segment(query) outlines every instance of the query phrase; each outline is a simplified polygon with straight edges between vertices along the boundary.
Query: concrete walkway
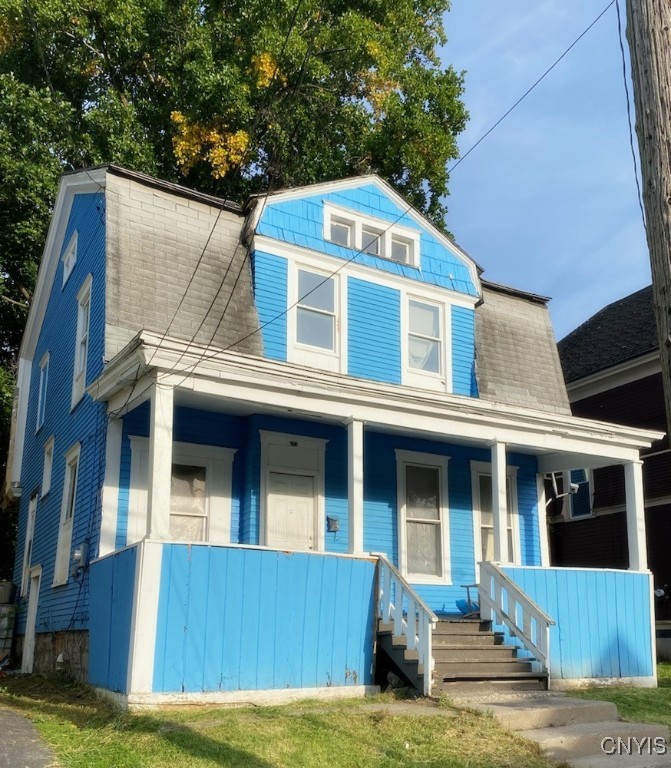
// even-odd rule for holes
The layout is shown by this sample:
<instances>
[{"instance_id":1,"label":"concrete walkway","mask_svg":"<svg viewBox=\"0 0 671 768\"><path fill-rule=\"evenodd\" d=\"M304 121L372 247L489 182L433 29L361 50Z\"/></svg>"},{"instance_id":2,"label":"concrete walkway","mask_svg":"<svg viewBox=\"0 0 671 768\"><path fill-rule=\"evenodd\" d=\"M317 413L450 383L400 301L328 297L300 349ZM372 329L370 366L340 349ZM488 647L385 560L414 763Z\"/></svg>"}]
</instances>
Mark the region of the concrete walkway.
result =
<instances>
[{"instance_id":1,"label":"concrete walkway","mask_svg":"<svg viewBox=\"0 0 671 768\"><path fill-rule=\"evenodd\" d=\"M58 765L53 754L40 737L32 723L25 717L10 710L0 708L0 768L54 768Z\"/></svg>"},{"instance_id":2,"label":"concrete walkway","mask_svg":"<svg viewBox=\"0 0 671 768\"><path fill-rule=\"evenodd\" d=\"M484 692L475 694L466 692L451 697L455 705L467 707L492 714L505 728L518 732L520 736L537 742L550 758L577 768L671 768L671 743L666 726L624 722L619 719L617 708L613 703L572 698L560 693L541 692L525 693Z\"/></svg>"}]
</instances>

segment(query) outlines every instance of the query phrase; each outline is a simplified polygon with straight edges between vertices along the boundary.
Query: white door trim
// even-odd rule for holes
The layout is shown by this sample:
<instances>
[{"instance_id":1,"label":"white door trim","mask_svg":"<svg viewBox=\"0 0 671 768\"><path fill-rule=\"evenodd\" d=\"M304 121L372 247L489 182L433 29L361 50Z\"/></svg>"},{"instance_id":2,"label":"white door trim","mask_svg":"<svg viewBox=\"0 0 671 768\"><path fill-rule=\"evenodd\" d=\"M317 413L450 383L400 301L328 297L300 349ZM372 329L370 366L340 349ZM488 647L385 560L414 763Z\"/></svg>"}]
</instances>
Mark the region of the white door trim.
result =
<instances>
[{"instance_id":1,"label":"white door trim","mask_svg":"<svg viewBox=\"0 0 671 768\"><path fill-rule=\"evenodd\" d=\"M267 546L269 473L274 472L315 477L315 493L316 497L315 516L316 551L324 551L325 507L325 451L328 440L285 433L274 432L266 430L259 430L261 445L259 539L261 545ZM293 456L292 449L300 449Z\"/></svg>"},{"instance_id":2,"label":"white door trim","mask_svg":"<svg viewBox=\"0 0 671 768\"><path fill-rule=\"evenodd\" d=\"M29 592L26 625L24 637L21 670L24 673L33 673L37 612L41 585L42 569L41 564L31 568L29 574Z\"/></svg>"}]
</instances>

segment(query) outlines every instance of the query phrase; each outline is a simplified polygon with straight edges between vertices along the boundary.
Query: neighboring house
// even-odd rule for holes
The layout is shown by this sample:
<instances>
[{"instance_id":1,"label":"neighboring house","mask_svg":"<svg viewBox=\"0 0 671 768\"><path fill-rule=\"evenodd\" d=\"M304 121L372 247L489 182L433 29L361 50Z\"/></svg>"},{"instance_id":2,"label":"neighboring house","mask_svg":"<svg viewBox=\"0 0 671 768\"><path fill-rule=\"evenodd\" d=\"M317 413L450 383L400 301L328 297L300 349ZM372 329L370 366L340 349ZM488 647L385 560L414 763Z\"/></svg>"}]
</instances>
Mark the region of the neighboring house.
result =
<instances>
[{"instance_id":1,"label":"neighboring house","mask_svg":"<svg viewBox=\"0 0 671 768\"><path fill-rule=\"evenodd\" d=\"M667 432L656 325L653 306L652 287L648 286L604 308L559 342L558 346L573 415ZM604 466L572 479L580 481L580 492L555 512L552 541L553 562L559 565L576 565L619 568L626 567L628 556L625 483L622 466ZM648 559L657 589L671 586L671 454L668 438L664 437L642 452ZM671 600L661 597L656 604L658 619L671 619Z\"/></svg>"},{"instance_id":2,"label":"neighboring house","mask_svg":"<svg viewBox=\"0 0 671 768\"><path fill-rule=\"evenodd\" d=\"M123 704L150 704L165 701L224 701L363 693L374 683L380 648L392 638L403 643L418 686L427 693L444 680L489 676L481 668L469 672L441 639L466 585L479 580L482 614L516 633L532 661L511 660L484 667L513 679L550 674L553 686L614 677L648 685L656 683L650 577L647 571L639 454L659 433L571 417L545 299L482 281L478 265L376 176L360 177L281 192L254 200L244 207L111 166L66 175L61 183L20 355L7 493L21 505L15 576L21 591L18 631L24 671L65 666ZM550 471L621 464L626 480L630 570L605 572L550 568L546 533L544 479Z\"/></svg>"}]
</instances>

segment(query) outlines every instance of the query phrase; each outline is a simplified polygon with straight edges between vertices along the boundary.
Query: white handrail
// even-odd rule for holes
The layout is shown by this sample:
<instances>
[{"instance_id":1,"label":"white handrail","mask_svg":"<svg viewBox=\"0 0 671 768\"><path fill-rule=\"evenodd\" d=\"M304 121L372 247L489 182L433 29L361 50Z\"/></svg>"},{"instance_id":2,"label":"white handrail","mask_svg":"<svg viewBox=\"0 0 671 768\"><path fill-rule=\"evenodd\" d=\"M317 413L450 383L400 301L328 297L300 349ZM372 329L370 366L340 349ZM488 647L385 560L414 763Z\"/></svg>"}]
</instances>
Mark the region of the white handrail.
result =
<instances>
[{"instance_id":1,"label":"white handrail","mask_svg":"<svg viewBox=\"0 0 671 768\"><path fill-rule=\"evenodd\" d=\"M431 692L433 666L432 645L432 632L437 622L437 617L384 554L373 553L378 562L378 587L377 618L386 624L393 623L393 637L405 638L407 650L417 652L419 664L423 672L424 694L428 696Z\"/></svg>"},{"instance_id":2,"label":"white handrail","mask_svg":"<svg viewBox=\"0 0 671 768\"><path fill-rule=\"evenodd\" d=\"M481 619L505 625L512 634L521 641L524 646L542 666L543 671L549 673L550 659L550 627L556 623L505 574L497 564L490 562L480 562L480 577L479 594Z\"/></svg>"}]
</instances>

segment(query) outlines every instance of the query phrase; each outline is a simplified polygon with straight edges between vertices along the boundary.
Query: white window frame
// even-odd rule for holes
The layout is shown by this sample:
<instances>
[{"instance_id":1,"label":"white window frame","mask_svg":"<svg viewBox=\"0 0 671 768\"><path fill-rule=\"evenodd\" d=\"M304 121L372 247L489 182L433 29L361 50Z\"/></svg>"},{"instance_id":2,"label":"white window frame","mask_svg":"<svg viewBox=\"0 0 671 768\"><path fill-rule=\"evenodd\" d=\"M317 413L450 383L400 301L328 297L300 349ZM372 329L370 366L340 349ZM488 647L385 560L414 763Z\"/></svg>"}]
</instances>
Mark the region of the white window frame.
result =
<instances>
[{"instance_id":1,"label":"white window frame","mask_svg":"<svg viewBox=\"0 0 671 768\"><path fill-rule=\"evenodd\" d=\"M27 594L30 581L31 564L33 548L38 497L38 493L36 492L31 495L29 502L28 512L22 569L21 594L23 597Z\"/></svg>"},{"instance_id":2,"label":"white window frame","mask_svg":"<svg viewBox=\"0 0 671 768\"><path fill-rule=\"evenodd\" d=\"M471 461L472 504L473 510L474 554L476 565L483 560L481 533L481 510L479 478L483 476L488 477L491 484L492 476L492 467L490 462ZM510 494L512 526L511 525L513 550L510 554L510 564L521 565L521 549L519 523L517 476L518 468L514 466L506 466L507 482ZM492 489L492 501L494 498L495 489Z\"/></svg>"},{"instance_id":3,"label":"white window frame","mask_svg":"<svg viewBox=\"0 0 671 768\"><path fill-rule=\"evenodd\" d=\"M36 421L36 433L40 430L44 423L46 414L46 404L48 389L48 383L50 356L50 352L46 352L42 358L39 365L39 382Z\"/></svg>"},{"instance_id":4,"label":"white window frame","mask_svg":"<svg viewBox=\"0 0 671 768\"><path fill-rule=\"evenodd\" d=\"M448 585L452 583L451 568L449 500L448 491L448 468L449 456L396 449L397 481L398 558L399 569L404 577L413 584L437 584ZM430 576L426 574L413 574L408 572L407 539L406 526L407 522L406 507L406 466L428 467L438 470L440 490L440 516L442 559L442 576Z\"/></svg>"},{"instance_id":5,"label":"white window frame","mask_svg":"<svg viewBox=\"0 0 671 768\"><path fill-rule=\"evenodd\" d=\"M77 295L77 322L75 342L73 372L72 398L71 409L73 409L82 398L85 390L88 356L90 345L90 326L92 275L88 274Z\"/></svg>"},{"instance_id":6,"label":"white window frame","mask_svg":"<svg viewBox=\"0 0 671 768\"><path fill-rule=\"evenodd\" d=\"M269 475L273 472L310 476L315 479L315 520L316 546L314 551L325 552L326 505L325 500L325 453L329 439L302 436L288 433L282 433L265 430L259 430L261 445L261 468L259 538L260 544L267 546L267 528ZM292 447L300 451L299 455L292 455Z\"/></svg>"},{"instance_id":7,"label":"white window frame","mask_svg":"<svg viewBox=\"0 0 671 768\"><path fill-rule=\"evenodd\" d=\"M347 373L347 295L346 280L340 275L300 262L293 261L289 264L287 294L287 358L289 362L341 373ZM334 351L301 343L297 339L298 309L301 297L298 290L300 270L323 278L333 280L334 292Z\"/></svg>"},{"instance_id":8,"label":"white window frame","mask_svg":"<svg viewBox=\"0 0 671 768\"><path fill-rule=\"evenodd\" d=\"M65 453L65 470L61 506L60 521L52 587L62 586L68 582L73 530L77 503L77 494L80 477L80 466L81 444L78 442Z\"/></svg>"},{"instance_id":9,"label":"white window frame","mask_svg":"<svg viewBox=\"0 0 671 768\"><path fill-rule=\"evenodd\" d=\"M55 437L52 435L47 441L44 446L43 471L40 496L43 498L50 492L53 463Z\"/></svg>"},{"instance_id":10,"label":"white window frame","mask_svg":"<svg viewBox=\"0 0 671 768\"><path fill-rule=\"evenodd\" d=\"M207 530L205 543L218 544L231 544L232 480L232 466L237 449L207 445L178 442L173 442L172 463L205 467L207 475ZM126 544L131 545L147 537L147 514L148 496L149 438L130 435L131 467L127 532Z\"/></svg>"},{"instance_id":11,"label":"white window frame","mask_svg":"<svg viewBox=\"0 0 671 768\"><path fill-rule=\"evenodd\" d=\"M351 227L352 237L349 248L383 259L415 268L420 268L420 247L421 235L419 231L393 222L377 218L324 202L324 227L323 236L325 241L332 242L331 237L331 223L335 222ZM364 228L375 230L380 233L380 246L378 254L372 254L368 251L363 251L363 244L362 233ZM391 257L393 239L397 239L408 245L408 260L404 262L395 261Z\"/></svg>"},{"instance_id":12,"label":"white window frame","mask_svg":"<svg viewBox=\"0 0 671 768\"><path fill-rule=\"evenodd\" d=\"M62 288L64 288L74 268L77 259L78 231L75 230L61 258L63 265Z\"/></svg>"},{"instance_id":13,"label":"white window frame","mask_svg":"<svg viewBox=\"0 0 671 768\"><path fill-rule=\"evenodd\" d=\"M452 392L451 335L451 319L450 304L430 299L416 293L407 293L402 297L401 310L401 357L403 384L445 392ZM410 302L413 302L438 308L440 315L440 374L410 367L409 351L410 339Z\"/></svg>"}]
</instances>

